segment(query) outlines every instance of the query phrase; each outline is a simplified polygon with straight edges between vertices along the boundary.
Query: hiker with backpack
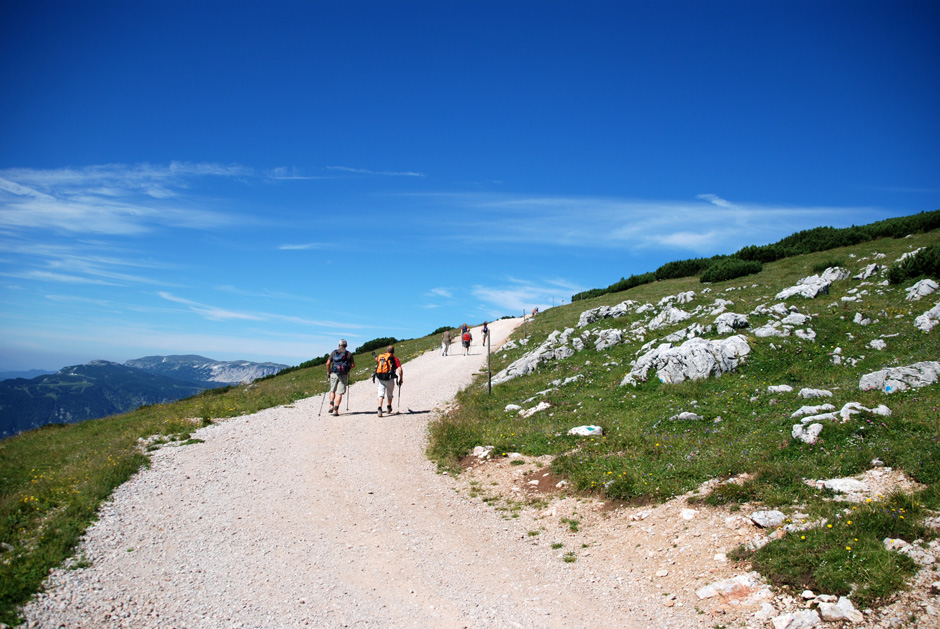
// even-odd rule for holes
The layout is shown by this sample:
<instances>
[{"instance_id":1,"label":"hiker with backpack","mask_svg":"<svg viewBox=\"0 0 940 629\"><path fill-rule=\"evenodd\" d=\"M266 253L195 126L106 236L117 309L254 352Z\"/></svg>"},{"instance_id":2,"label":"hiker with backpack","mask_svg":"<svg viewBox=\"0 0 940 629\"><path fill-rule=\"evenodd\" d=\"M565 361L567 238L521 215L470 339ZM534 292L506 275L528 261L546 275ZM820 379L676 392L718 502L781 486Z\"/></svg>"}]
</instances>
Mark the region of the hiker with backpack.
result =
<instances>
[{"instance_id":1,"label":"hiker with backpack","mask_svg":"<svg viewBox=\"0 0 940 629\"><path fill-rule=\"evenodd\" d=\"M355 367L354 356L346 350L348 342L344 339L340 339L338 349L331 353L326 363L330 384L329 390L330 406L327 413L338 416L342 398L348 387L348 374Z\"/></svg>"},{"instance_id":2,"label":"hiker with backpack","mask_svg":"<svg viewBox=\"0 0 940 629\"><path fill-rule=\"evenodd\" d=\"M481 345L485 346L486 344L487 338L489 334L488 323L484 321L482 329L482 338Z\"/></svg>"},{"instance_id":3,"label":"hiker with backpack","mask_svg":"<svg viewBox=\"0 0 940 629\"><path fill-rule=\"evenodd\" d=\"M396 374L399 386L403 383L403 372L400 360L394 354L394 345L389 345L386 352L376 357L376 367L373 377L373 381L378 380L378 402L377 417L383 417L383 398L387 398L387 414L392 415L392 404L396 379Z\"/></svg>"},{"instance_id":4,"label":"hiker with backpack","mask_svg":"<svg viewBox=\"0 0 940 629\"><path fill-rule=\"evenodd\" d=\"M469 350L472 340L472 336L468 328L464 328L464 331L461 338L464 349L464 356L469 355Z\"/></svg>"}]
</instances>

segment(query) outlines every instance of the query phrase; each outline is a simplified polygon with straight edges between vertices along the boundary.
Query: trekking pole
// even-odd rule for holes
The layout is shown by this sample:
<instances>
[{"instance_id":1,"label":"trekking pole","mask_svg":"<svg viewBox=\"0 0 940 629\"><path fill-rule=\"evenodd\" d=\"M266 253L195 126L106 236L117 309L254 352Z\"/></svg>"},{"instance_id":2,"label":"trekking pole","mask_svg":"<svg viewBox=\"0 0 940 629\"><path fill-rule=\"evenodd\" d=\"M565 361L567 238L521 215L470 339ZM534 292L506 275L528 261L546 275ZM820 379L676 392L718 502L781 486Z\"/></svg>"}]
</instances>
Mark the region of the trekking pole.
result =
<instances>
[{"instance_id":1,"label":"trekking pole","mask_svg":"<svg viewBox=\"0 0 940 629\"><path fill-rule=\"evenodd\" d=\"M322 407L325 400L328 394L329 390L329 381L327 378L327 388L323 395L321 399L321 405L319 409L317 417L318 416L319 418L322 412Z\"/></svg>"},{"instance_id":2,"label":"trekking pole","mask_svg":"<svg viewBox=\"0 0 940 629\"><path fill-rule=\"evenodd\" d=\"M398 404L397 413L400 414L401 398L401 382L399 379L398 384Z\"/></svg>"},{"instance_id":3,"label":"trekking pole","mask_svg":"<svg viewBox=\"0 0 940 629\"><path fill-rule=\"evenodd\" d=\"M347 375L346 398L347 404L346 408L348 414L349 411L349 399L351 396L351 388L350 377L351 376Z\"/></svg>"}]
</instances>

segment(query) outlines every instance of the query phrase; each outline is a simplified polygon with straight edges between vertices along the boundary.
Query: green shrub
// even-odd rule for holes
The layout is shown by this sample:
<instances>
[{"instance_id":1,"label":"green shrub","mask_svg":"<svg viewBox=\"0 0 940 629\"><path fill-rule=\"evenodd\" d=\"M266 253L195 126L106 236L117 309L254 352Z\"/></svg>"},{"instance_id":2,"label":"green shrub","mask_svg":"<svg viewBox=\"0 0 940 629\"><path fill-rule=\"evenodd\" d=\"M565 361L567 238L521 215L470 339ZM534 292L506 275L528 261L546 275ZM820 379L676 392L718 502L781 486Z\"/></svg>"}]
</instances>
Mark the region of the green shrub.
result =
<instances>
[{"instance_id":1,"label":"green shrub","mask_svg":"<svg viewBox=\"0 0 940 629\"><path fill-rule=\"evenodd\" d=\"M702 283L711 282L720 282L761 272L763 266L761 262L757 261L750 261L733 258L725 258L714 263L706 269L701 275L700 280Z\"/></svg>"},{"instance_id":2,"label":"green shrub","mask_svg":"<svg viewBox=\"0 0 940 629\"><path fill-rule=\"evenodd\" d=\"M381 348L385 349L388 345L392 345L400 341L393 337L387 337L385 338L379 338L368 341L357 348L354 353L359 354Z\"/></svg>"},{"instance_id":3,"label":"green shrub","mask_svg":"<svg viewBox=\"0 0 940 629\"><path fill-rule=\"evenodd\" d=\"M723 256L718 256L711 258L700 258L683 260L670 262L659 267L655 272L655 280L660 281L670 279L676 279L684 277L693 277L699 275L708 268L725 257Z\"/></svg>"},{"instance_id":4,"label":"green shrub","mask_svg":"<svg viewBox=\"0 0 940 629\"><path fill-rule=\"evenodd\" d=\"M940 245L933 245L922 249L916 254L906 259L902 263L891 268L888 273L889 282L893 284L899 284L907 280L924 276L933 278L940 279Z\"/></svg>"}]
</instances>

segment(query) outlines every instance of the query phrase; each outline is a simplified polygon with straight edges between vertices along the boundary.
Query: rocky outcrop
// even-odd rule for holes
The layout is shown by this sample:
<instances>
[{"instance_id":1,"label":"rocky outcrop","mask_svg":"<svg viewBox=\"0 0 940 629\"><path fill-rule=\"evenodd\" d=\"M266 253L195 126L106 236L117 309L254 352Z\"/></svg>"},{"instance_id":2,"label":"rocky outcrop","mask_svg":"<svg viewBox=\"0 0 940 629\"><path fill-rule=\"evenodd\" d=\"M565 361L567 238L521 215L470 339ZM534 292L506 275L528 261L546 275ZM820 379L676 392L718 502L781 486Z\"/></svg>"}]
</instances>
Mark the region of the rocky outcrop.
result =
<instances>
[{"instance_id":1,"label":"rocky outcrop","mask_svg":"<svg viewBox=\"0 0 940 629\"><path fill-rule=\"evenodd\" d=\"M914 325L923 332L930 332L940 321L940 301L934 307L921 315L915 318Z\"/></svg>"},{"instance_id":2,"label":"rocky outcrop","mask_svg":"<svg viewBox=\"0 0 940 629\"><path fill-rule=\"evenodd\" d=\"M906 366L886 369L863 375L859 383L859 388L864 391L879 389L887 393L891 393L912 388L919 388L936 383L940 377L940 362L934 361L925 361Z\"/></svg>"},{"instance_id":3,"label":"rocky outcrop","mask_svg":"<svg viewBox=\"0 0 940 629\"><path fill-rule=\"evenodd\" d=\"M783 290L776 295L776 299L787 299L794 296L801 296L810 299L816 298L818 295L828 294L832 283L850 277L849 271L840 267L830 267L821 275L815 275L804 278L798 281L797 285Z\"/></svg>"},{"instance_id":4,"label":"rocky outcrop","mask_svg":"<svg viewBox=\"0 0 940 629\"><path fill-rule=\"evenodd\" d=\"M931 279L926 279L919 281L907 289L906 301L917 301L928 295L932 294L938 290L938 286L937 282Z\"/></svg>"},{"instance_id":5,"label":"rocky outcrop","mask_svg":"<svg viewBox=\"0 0 940 629\"><path fill-rule=\"evenodd\" d=\"M726 339L711 341L697 337L689 340L678 347L673 347L671 343L664 343L641 357L630 372L621 382L621 386L628 384L635 384L639 381L645 381L650 370L655 370L657 376L663 383L677 383L686 380L696 380L721 375L735 369L751 351L745 336L736 335Z\"/></svg>"}]
</instances>

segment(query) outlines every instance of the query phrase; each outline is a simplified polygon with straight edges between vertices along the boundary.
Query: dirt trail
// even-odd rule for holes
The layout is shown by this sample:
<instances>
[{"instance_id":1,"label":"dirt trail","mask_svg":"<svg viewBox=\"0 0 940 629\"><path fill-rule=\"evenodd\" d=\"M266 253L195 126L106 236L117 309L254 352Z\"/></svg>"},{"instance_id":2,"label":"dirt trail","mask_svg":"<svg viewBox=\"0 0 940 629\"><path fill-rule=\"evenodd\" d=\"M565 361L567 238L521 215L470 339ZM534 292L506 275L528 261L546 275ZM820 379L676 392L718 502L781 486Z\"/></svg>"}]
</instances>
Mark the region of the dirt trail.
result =
<instances>
[{"instance_id":1,"label":"dirt trail","mask_svg":"<svg viewBox=\"0 0 940 629\"><path fill-rule=\"evenodd\" d=\"M589 562L563 563L554 550L528 542L523 525L457 493L454 480L438 474L425 457L427 423L487 362L478 339L467 357L457 341L446 358L433 351L405 364L400 414L377 418L375 385L367 380L351 387L349 412L318 417L320 396L208 426L195 433L204 443L154 452L153 466L119 488L79 552L92 566L75 570L57 570L48 582L49 591L25 609L30 626L65 627L595 627L697 626L704 620L689 609L667 611L637 583L628 585ZM491 323L493 349L504 341L520 321L504 320Z\"/></svg>"}]
</instances>

